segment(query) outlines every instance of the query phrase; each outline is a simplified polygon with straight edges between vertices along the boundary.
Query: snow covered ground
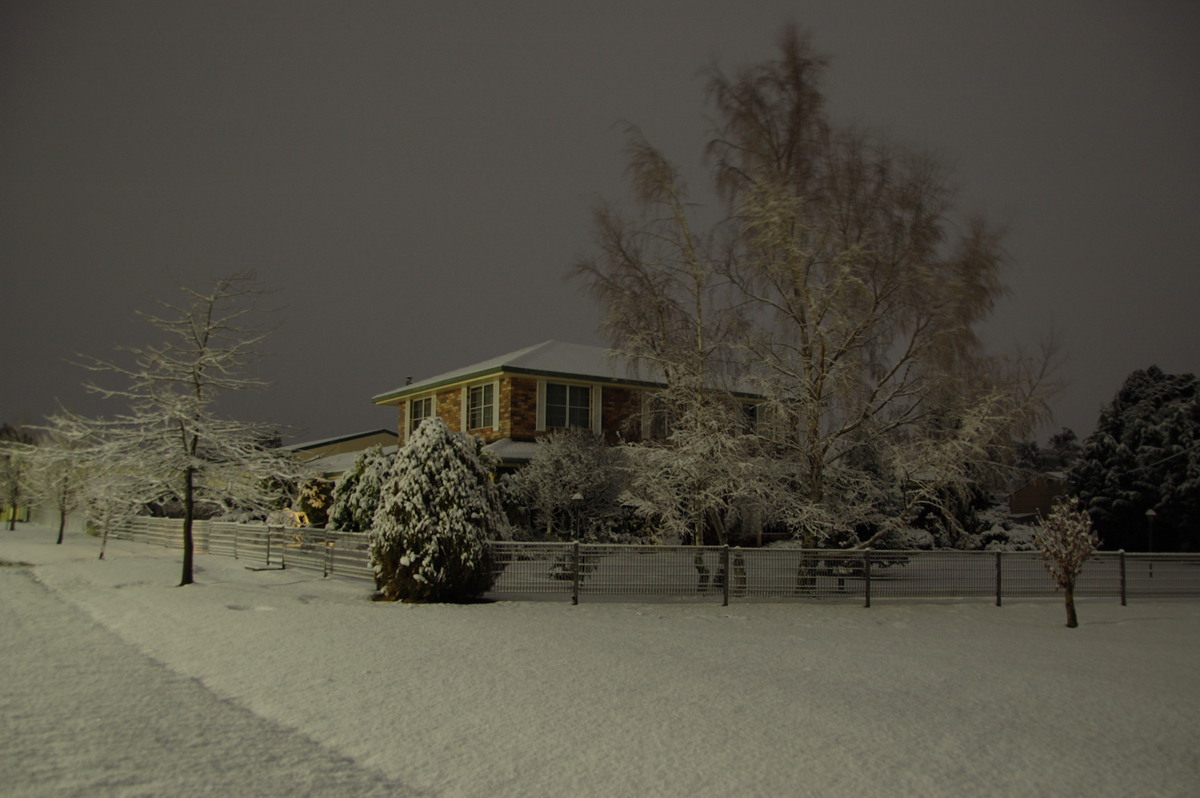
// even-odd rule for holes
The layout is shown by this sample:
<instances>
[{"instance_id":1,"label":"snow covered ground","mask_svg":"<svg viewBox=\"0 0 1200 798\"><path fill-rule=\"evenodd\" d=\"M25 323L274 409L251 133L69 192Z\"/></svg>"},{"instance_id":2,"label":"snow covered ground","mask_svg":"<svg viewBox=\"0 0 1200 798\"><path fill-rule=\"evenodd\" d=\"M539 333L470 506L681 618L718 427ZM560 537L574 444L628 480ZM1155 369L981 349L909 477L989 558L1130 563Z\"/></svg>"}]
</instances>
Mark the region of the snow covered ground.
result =
<instances>
[{"instance_id":1,"label":"snow covered ground","mask_svg":"<svg viewBox=\"0 0 1200 798\"><path fill-rule=\"evenodd\" d=\"M901 795L1195 795L1200 774L1200 601L1080 601L1080 629L1066 630L1061 601L955 603L877 602L875 607L811 603L629 603L505 602L467 606L414 606L370 603L368 584L293 571L249 571L233 558L199 555L196 586L177 588L180 552L120 541L109 542L109 560L97 561L98 541L75 532L55 547L53 530L0 531L0 560L30 562L33 568L0 568L3 694L0 733L0 795L344 794L484 796Z\"/></svg>"}]
</instances>

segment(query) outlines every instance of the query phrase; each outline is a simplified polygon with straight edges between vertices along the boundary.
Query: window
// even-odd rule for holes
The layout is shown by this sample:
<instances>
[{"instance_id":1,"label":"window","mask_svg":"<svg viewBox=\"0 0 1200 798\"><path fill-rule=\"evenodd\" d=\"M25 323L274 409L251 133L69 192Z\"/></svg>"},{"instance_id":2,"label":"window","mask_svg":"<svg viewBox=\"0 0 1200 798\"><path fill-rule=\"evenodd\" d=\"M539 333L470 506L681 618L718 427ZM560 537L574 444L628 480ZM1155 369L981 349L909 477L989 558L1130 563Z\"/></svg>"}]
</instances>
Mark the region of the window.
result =
<instances>
[{"instance_id":1,"label":"window","mask_svg":"<svg viewBox=\"0 0 1200 798\"><path fill-rule=\"evenodd\" d=\"M585 386L547 383L545 390L545 425L546 429L571 427L591 429L591 387Z\"/></svg>"},{"instance_id":2,"label":"window","mask_svg":"<svg viewBox=\"0 0 1200 798\"><path fill-rule=\"evenodd\" d=\"M495 406L495 387L493 383L470 387L468 393L468 429L477 429L493 426Z\"/></svg>"},{"instance_id":3,"label":"window","mask_svg":"<svg viewBox=\"0 0 1200 798\"><path fill-rule=\"evenodd\" d=\"M673 429L673 420L664 394L656 392L652 393L644 393L642 403L642 438L649 440L665 440L671 433Z\"/></svg>"},{"instance_id":4,"label":"window","mask_svg":"<svg viewBox=\"0 0 1200 798\"><path fill-rule=\"evenodd\" d=\"M409 421L409 427L408 431L410 435L415 432L421 423L433 415L433 396L410 400Z\"/></svg>"}]
</instances>

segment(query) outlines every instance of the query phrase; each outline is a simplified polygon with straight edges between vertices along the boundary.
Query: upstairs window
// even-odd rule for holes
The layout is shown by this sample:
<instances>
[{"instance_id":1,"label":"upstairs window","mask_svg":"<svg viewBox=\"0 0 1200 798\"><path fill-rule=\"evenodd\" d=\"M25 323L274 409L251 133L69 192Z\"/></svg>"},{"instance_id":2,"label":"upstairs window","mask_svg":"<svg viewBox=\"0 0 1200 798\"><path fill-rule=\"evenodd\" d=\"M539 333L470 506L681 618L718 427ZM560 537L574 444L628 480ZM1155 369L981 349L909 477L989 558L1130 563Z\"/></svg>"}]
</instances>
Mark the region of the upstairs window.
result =
<instances>
[{"instance_id":1,"label":"upstairs window","mask_svg":"<svg viewBox=\"0 0 1200 798\"><path fill-rule=\"evenodd\" d=\"M546 429L563 428L591 428L591 387L547 382L545 389L545 425Z\"/></svg>"},{"instance_id":2,"label":"upstairs window","mask_svg":"<svg viewBox=\"0 0 1200 798\"><path fill-rule=\"evenodd\" d=\"M468 429L473 430L493 426L495 414L495 387L494 382L470 387L468 391L468 405L467 409Z\"/></svg>"},{"instance_id":3,"label":"upstairs window","mask_svg":"<svg viewBox=\"0 0 1200 798\"><path fill-rule=\"evenodd\" d=\"M409 426L408 431L409 435L416 431L421 423L433 415L433 396L410 400L409 419Z\"/></svg>"}]
</instances>

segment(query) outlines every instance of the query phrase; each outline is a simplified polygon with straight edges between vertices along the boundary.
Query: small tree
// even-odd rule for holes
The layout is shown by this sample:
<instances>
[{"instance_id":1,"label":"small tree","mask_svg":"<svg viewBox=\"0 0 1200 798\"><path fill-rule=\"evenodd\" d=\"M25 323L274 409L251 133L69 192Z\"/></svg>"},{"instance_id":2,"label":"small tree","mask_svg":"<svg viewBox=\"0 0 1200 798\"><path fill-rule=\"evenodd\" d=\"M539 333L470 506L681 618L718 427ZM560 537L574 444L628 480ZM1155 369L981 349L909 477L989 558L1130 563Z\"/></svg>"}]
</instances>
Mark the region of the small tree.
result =
<instances>
[{"instance_id":1,"label":"small tree","mask_svg":"<svg viewBox=\"0 0 1200 798\"><path fill-rule=\"evenodd\" d=\"M67 516L85 505L87 497L86 490L92 471L99 465L93 462L97 428L86 419L63 410L49 417L42 431L42 439L32 451L33 492L40 501L54 507L58 515L58 545L63 542Z\"/></svg>"},{"instance_id":2,"label":"small tree","mask_svg":"<svg viewBox=\"0 0 1200 798\"><path fill-rule=\"evenodd\" d=\"M508 527L491 473L477 454L475 444L463 434L451 432L439 418L425 421L397 454L392 471L385 482L382 501L371 526L369 549L380 599L420 602L470 600L489 589L493 580L492 561L485 541L503 536Z\"/></svg>"},{"instance_id":3,"label":"small tree","mask_svg":"<svg viewBox=\"0 0 1200 798\"><path fill-rule=\"evenodd\" d=\"M0 510L7 509L11 512L9 519L9 531L15 529L19 509L26 505L32 476L31 470L33 456L36 449L37 438L33 431L23 426L12 426L5 423L0 429Z\"/></svg>"},{"instance_id":4,"label":"small tree","mask_svg":"<svg viewBox=\"0 0 1200 798\"><path fill-rule=\"evenodd\" d=\"M330 529L349 532L365 532L369 530L379 507L383 485L392 469L394 454L385 451L379 446L372 446L357 456L350 470L343 475L334 488L328 515Z\"/></svg>"},{"instance_id":5,"label":"small tree","mask_svg":"<svg viewBox=\"0 0 1200 798\"><path fill-rule=\"evenodd\" d=\"M217 280L207 292L183 288L189 304L177 307L164 303L165 315L141 315L168 338L162 345L128 349L134 361L130 366L92 359L86 368L122 377L125 387L111 388L89 385L94 392L129 403L127 412L104 424L106 454L121 472L143 474L154 480L145 499L168 497L179 500L183 509L183 557L181 586L193 583L193 522L198 501L210 500L226 506L236 504L241 511L266 511L275 498L270 486L295 480L303 469L281 450L266 445L272 435L263 425L223 418L215 412L218 399L227 393L263 388L266 383L245 374L266 331L245 324L262 293L250 275L238 275Z\"/></svg>"},{"instance_id":6,"label":"small tree","mask_svg":"<svg viewBox=\"0 0 1200 798\"><path fill-rule=\"evenodd\" d=\"M1048 518L1042 518L1041 527L1034 533L1034 542L1041 552L1044 565L1059 587L1063 590L1067 616L1067 627L1075 628L1078 624L1074 601L1074 591L1076 580L1085 563L1100 543L1093 531L1090 517L1086 511L1078 508L1073 504L1060 501L1056 504Z\"/></svg>"}]
</instances>

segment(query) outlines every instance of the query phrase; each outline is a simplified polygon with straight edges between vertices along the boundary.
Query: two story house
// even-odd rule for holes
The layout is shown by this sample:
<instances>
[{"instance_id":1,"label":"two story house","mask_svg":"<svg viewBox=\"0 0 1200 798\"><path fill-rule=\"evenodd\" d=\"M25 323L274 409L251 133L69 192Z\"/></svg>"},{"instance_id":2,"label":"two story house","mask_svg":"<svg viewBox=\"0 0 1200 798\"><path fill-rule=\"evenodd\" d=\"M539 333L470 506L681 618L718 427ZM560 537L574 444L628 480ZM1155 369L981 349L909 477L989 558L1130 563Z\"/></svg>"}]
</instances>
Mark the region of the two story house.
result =
<instances>
[{"instance_id":1,"label":"two story house","mask_svg":"<svg viewBox=\"0 0 1200 798\"><path fill-rule=\"evenodd\" d=\"M538 436L557 429L585 428L613 443L619 439L639 440L650 427L646 398L664 385L652 375L638 374L625 362L612 356L607 348L553 341L546 342L408 384L373 397L374 404L396 406L401 446L424 419L439 416L450 428L481 437L506 466L516 466L531 459Z\"/></svg>"}]
</instances>

